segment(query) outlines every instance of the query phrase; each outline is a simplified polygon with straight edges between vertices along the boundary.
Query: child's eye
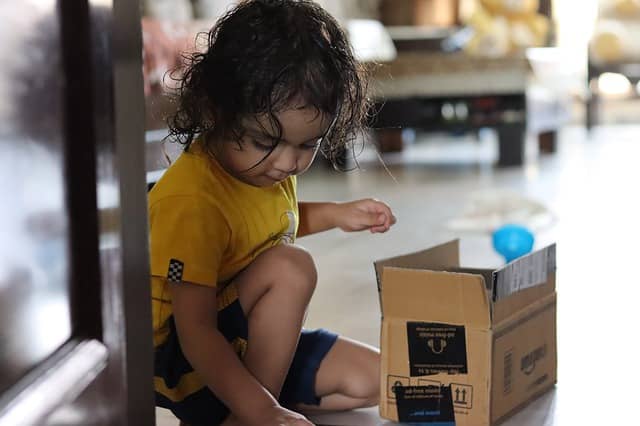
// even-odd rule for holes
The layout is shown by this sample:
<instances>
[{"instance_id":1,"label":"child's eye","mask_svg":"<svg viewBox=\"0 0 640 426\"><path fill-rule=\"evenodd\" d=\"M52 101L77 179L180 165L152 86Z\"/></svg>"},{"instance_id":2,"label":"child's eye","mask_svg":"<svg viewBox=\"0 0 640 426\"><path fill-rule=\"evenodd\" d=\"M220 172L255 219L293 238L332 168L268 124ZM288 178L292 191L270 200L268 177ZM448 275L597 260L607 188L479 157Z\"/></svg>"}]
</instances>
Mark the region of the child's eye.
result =
<instances>
[{"instance_id":1,"label":"child's eye","mask_svg":"<svg viewBox=\"0 0 640 426\"><path fill-rule=\"evenodd\" d=\"M264 151L272 151L276 145L275 143L264 141L259 140L252 138L251 140L253 145L257 148Z\"/></svg>"},{"instance_id":2,"label":"child's eye","mask_svg":"<svg viewBox=\"0 0 640 426\"><path fill-rule=\"evenodd\" d=\"M300 148L306 150L314 150L319 146L320 142L321 141L316 141L316 142L304 144L300 145Z\"/></svg>"}]
</instances>

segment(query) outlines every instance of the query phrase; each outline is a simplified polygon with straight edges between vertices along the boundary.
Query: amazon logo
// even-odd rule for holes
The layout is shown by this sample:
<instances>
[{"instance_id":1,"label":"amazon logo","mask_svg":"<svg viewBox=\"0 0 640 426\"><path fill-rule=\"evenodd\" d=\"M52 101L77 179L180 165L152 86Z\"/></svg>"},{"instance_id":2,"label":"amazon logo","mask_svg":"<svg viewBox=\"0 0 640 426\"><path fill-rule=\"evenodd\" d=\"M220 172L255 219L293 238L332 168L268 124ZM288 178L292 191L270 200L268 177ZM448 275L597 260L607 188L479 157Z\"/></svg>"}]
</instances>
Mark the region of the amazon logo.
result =
<instances>
[{"instance_id":1,"label":"amazon logo","mask_svg":"<svg viewBox=\"0 0 640 426\"><path fill-rule=\"evenodd\" d=\"M532 374L535 369L537 362L546 356L547 352L547 345L545 344L536 348L532 351L526 354L521 358L520 369L526 376Z\"/></svg>"}]
</instances>

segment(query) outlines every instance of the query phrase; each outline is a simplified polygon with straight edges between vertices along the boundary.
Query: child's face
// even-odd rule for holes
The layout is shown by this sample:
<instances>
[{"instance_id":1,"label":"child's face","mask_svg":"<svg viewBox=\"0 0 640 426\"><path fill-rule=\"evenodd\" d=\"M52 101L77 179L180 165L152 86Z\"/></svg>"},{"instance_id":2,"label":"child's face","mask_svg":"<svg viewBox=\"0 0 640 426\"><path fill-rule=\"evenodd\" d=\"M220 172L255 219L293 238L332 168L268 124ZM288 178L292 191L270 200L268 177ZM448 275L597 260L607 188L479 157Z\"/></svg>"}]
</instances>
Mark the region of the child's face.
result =
<instances>
[{"instance_id":1,"label":"child's face","mask_svg":"<svg viewBox=\"0 0 640 426\"><path fill-rule=\"evenodd\" d=\"M217 155L218 160L225 169L236 178L253 186L264 187L272 186L284 180L290 176L300 174L306 171L313 161L319 149L321 140L328 130L331 118L310 107L298 107L285 110L275 114L282 126L282 135L280 140L277 139L278 132L266 115L248 118L242 121L245 132L240 141L228 138L221 144L221 148Z\"/></svg>"}]
</instances>

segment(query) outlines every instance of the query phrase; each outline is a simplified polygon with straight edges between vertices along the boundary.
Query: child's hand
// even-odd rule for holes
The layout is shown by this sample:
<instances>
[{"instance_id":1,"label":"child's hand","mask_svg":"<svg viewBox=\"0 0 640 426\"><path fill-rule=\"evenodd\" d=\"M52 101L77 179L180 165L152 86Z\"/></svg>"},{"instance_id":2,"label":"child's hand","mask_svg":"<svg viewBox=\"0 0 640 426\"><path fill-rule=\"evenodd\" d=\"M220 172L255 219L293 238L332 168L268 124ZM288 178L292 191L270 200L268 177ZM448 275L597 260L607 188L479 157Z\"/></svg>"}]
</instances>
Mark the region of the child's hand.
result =
<instances>
[{"instance_id":1,"label":"child's hand","mask_svg":"<svg viewBox=\"0 0 640 426\"><path fill-rule=\"evenodd\" d=\"M255 420L249 423L240 422L235 416L231 415L221 426L315 426L302 415L287 409L278 405L271 407L267 410L260 413Z\"/></svg>"},{"instance_id":2,"label":"child's hand","mask_svg":"<svg viewBox=\"0 0 640 426\"><path fill-rule=\"evenodd\" d=\"M264 421L260 422L260 426L315 426L307 418L300 414L292 411L280 406L276 406L271 409Z\"/></svg>"},{"instance_id":3,"label":"child's hand","mask_svg":"<svg viewBox=\"0 0 640 426\"><path fill-rule=\"evenodd\" d=\"M349 232L360 231L368 229L373 233L379 233L386 232L392 225L396 223L396 219L388 205L375 199L365 199L345 203L337 204L336 221L337 226L344 231Z\"/></svg>"}]
</instances>

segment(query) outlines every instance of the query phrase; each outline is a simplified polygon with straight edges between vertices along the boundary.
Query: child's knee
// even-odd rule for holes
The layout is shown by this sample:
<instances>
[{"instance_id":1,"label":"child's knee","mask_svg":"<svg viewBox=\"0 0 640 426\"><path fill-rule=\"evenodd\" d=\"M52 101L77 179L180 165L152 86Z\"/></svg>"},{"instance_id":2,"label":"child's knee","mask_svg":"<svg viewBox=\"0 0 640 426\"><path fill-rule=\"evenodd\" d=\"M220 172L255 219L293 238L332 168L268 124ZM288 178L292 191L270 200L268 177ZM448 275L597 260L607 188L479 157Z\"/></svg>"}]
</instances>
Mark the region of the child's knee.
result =
<instances>
[{"instance_id":1,"label":"child's knee","mask_svg":"<svg viewBox=\"0 0 640 426\"><path fill-rule=\"evenodd\" d=\"M281 294L280 300L290 305L294 304L305 310L315 288L317 277L314 261L306 250L292 245L279 245L263 252L235 279L242 308L247 315L251 313L255 305L267 295L271 298L276 294Z\"/></svg>"},{"instance_id":2,"label":"child's knee","mask_svg":"<svg viewBox=\"0 0 640 426\"><path fill-rule=\"evenodd\" d=\"M310 297L315 289L317 281L317 270L312 256L304 249L294 245L282 244L268 250L265 254L275 277L274 284L276 288L304 295Z\"/></svg>"}]
</instances>

